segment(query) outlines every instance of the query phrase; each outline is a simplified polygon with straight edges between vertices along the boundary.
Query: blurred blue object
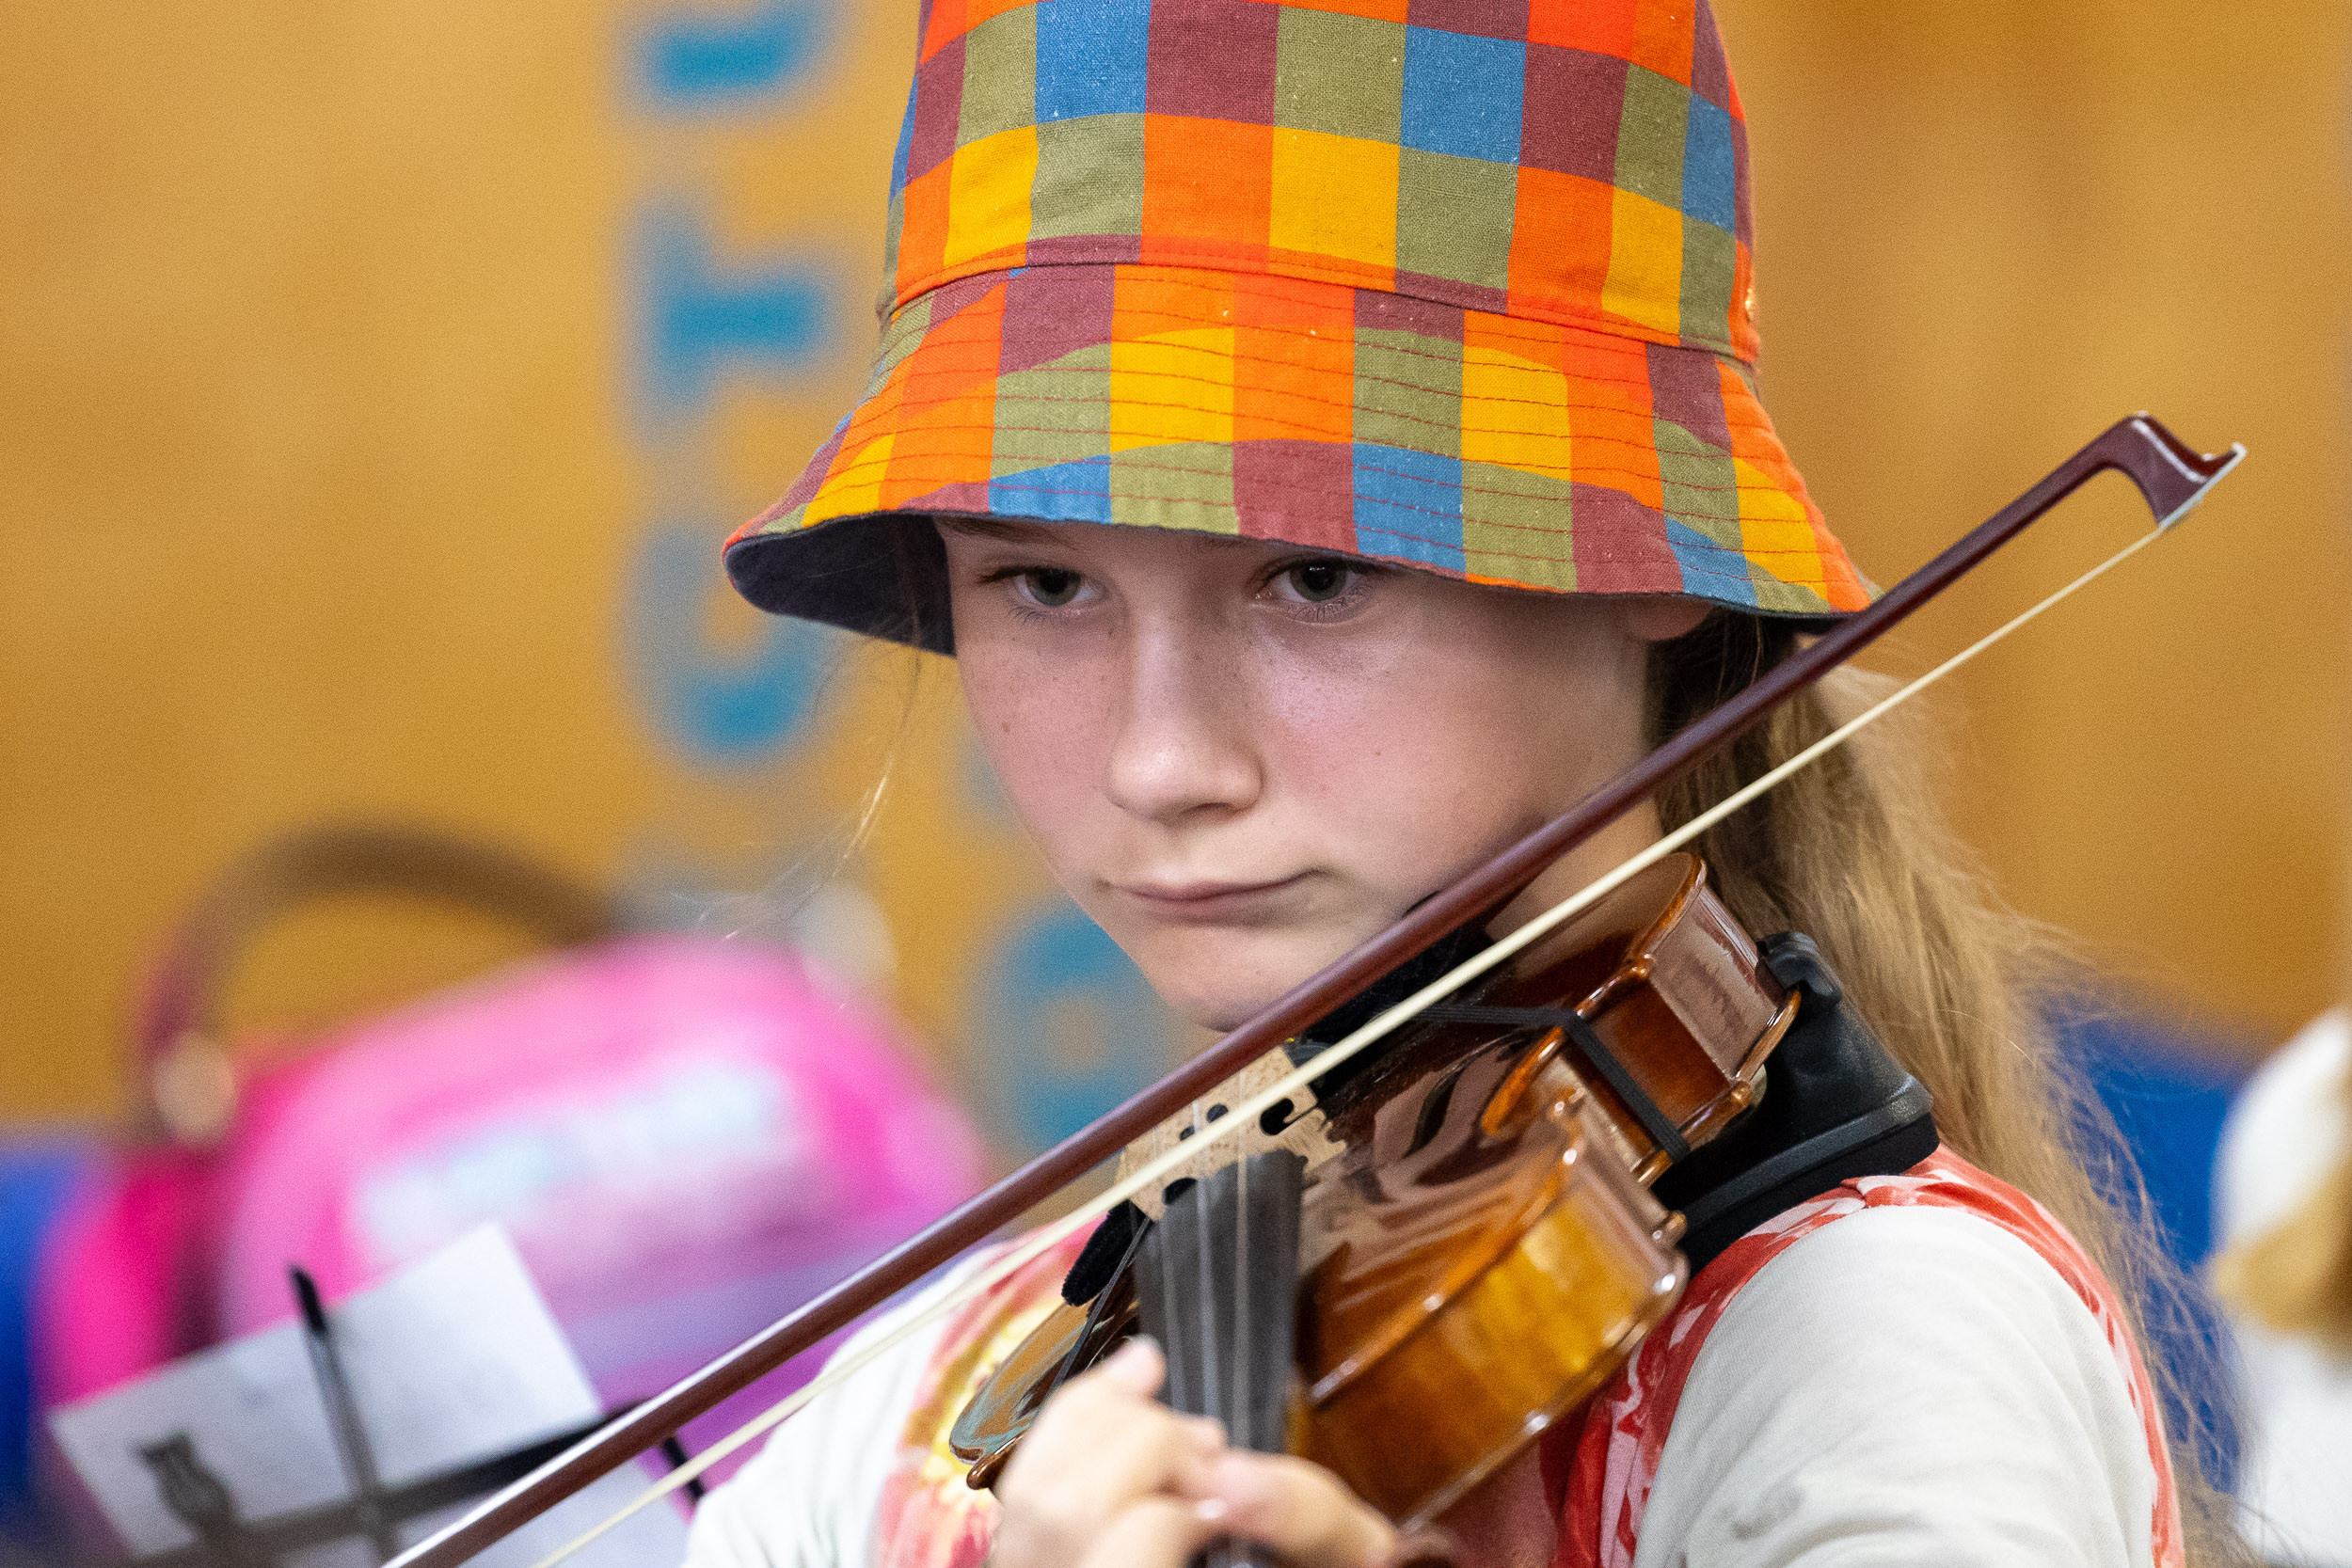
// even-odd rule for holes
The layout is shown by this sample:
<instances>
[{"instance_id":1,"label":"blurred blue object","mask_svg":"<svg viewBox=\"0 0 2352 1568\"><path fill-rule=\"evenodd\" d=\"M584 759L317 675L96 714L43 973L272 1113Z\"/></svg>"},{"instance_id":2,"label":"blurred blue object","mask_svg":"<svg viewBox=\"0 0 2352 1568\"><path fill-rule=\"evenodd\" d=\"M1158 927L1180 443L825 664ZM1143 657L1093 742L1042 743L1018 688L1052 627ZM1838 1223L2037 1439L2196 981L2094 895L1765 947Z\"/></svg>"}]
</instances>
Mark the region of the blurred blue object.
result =
<instances>
[{"instance_id":1,"label":"blurred blue object","mask_svg":"<svg viewBox=\"0 0 2352 1568\"><path fill-rule=\"evenodd\" d=\"M2058 1024L2060 1041L2082 1070L2136 1156L2169 1251L2185 1271L2197 1271L2212 1250L2211 1186L2221 1129L2231 1104L2259 1053L2244 1039L2186 1026L2126 1006L2061 1015Z\"/></svg>"},{"instance_id":2,"label":"blurred blue object","mask_svg":"<svg viewBox=\"0 0 2352 1568\"><path fill-rule=\"evenodd\" d=\"M30 1475L36 1411L31 1342L32 1311L43 1238L78 1181L99 1154L95 1143L61 1137L0 1148L0 1531L20 1543L40 1533Z\"/></svg>"},{"instance_id":3,"label":"blurred blue object","mask_svg":"<svg viewBox=\"0 0 2352 1568\"><path fill-rule=\"evenodd\" d=\"M1008 1145L1025 1150L1047 1148L1116 1106L1165 1070L1171 1025L1166 1008L1123 951L1097 925L1066 900L1056 897L1010 927L990 969L984 1019L995 1131Z\"/></svg>"},{"instance_id":4,"label":"blurred blue object","mask_svg":"<svg viewBox=\"0 0 2352 1568\"><path fill-rule=\"evenodd\" d=\"M691 420L708 410L724 378L737 377L752 385L789 387L815 369L834 345L837 319L835 276L823 261L792 253L728 259L712 237L717 226L700 207L685 199L657 203L638 218L633 255L640 413L652 423L650 434L663 434L674 420Z\"/></svg>"},{"instance_id":5,"label":"blurred blue object","mask_svg":"<svg viewBox=\"0 0 2352 1568\"><path fill-rule=\"evenodd\" d=\"M2213 1246L2211 1192L2220 1134L2229 1108L2259 1054L2246 1038L2200 1028L2125 1004L2061 1008L2053 1019L2060 1046L2076 1064L2133 1152L2165 1247L2185 1278L2186 1291L2172 1300L2160 1291L2143 1306L2153 1350L2177 1371L2184 1396L2197 1402L2195 1428L2208 1478L2225 1490L2233 1485L2238 1466L2238 1433L2226 1401L2210 1397L2231 1375L2226 1324L2200 1275ZM2168 1425L2177 1433L2188 1424L2189 1412L2169 1398Z\"/></svg>"},{"instance_id":6,"label":"blurred blue object","mask_svg":"<svg viewBox=\"0 0 2352 1568\"><path fill-rule=\"evenodd\" d=\"M807 74L817 61L827 31L828 8L810 0L764 0L739 14L674 14L647 28L640 43L639 73L653 102L672 113L732 106L784 92Z\"/></svg>"}]
</instances>

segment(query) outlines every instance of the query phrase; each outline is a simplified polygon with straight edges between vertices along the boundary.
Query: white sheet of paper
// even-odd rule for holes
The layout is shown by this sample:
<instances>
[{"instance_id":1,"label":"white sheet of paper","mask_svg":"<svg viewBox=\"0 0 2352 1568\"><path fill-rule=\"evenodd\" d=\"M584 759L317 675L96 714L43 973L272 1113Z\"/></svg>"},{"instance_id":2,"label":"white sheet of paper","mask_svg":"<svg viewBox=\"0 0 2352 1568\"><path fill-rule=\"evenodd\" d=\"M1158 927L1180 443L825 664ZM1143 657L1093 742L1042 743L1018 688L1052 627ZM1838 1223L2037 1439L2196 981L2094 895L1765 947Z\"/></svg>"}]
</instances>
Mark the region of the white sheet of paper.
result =
<instances>
[{"instance_id":1,"label":"white sheet of paper","mask_svg":"<svg viewBox=\"0 0 2352 1568\"><path fill-rule=\"evenodd\" d=\"M330 1308L340 1356L384 1484L389 1488L510 1450L593 1419L601 1408L587 1378L503 1231L485 1226L418 1265ZM189 1544L194 1537L168 1511L140 1449L186 1432L200 1461L228 1486L246 1522L346 1499L351 1496L298 1323L290 1323L183 1359L133 1383L52 1413L52 1431L124 1545L135 1556ZM529 1568L643 1493L650 1475L633 1465L604 1479L475 1560L480 1568ZM679 1511L659 1502L571 1560L580 1568L665 1568L683 1560L685 1529ZM373 1559L365 1540L349 1540L292 1555L286 1568L371 1568ZM403 1544L419 1539L459 1511L404 1526Z\"/></svg>"}]
</instances>

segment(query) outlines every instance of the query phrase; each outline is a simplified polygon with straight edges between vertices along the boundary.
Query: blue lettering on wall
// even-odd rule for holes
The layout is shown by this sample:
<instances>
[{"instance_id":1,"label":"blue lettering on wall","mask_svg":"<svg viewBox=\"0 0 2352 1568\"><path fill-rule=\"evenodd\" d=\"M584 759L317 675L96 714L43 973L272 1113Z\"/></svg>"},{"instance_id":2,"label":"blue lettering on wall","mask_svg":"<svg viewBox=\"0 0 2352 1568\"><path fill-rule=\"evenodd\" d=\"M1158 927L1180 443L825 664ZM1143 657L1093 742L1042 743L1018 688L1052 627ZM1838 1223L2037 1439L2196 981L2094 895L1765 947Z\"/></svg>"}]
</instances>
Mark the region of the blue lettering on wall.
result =
<instances>
[{"instance_id":1,"label":"blue lettering on wall","mask_svg":"<svg viewBox=\"0 0 2352 1568\"><path fill-rule=\"evenodd\" d=\"M803 261L773 260L723 271L714 263L702 219L689 208L658 208L642 218L638 234L641 402L644 409L665 421L703 411L723 368L772 383L812 369L830 350L832 324L828 287L821 270Z\"/></svg>"},{"instance_id":2,"label":"blue lettering on wall","mask_svg":"<svg viewBox=\"0 0 2352 1568\"><path fill-rule=\"evenodd\" d=\"M630 582L627 637L638 684L666 740L691 762L723 767L754 764L792 740L810 719L834 655L834 634L811 623L761 615L750 641L736 651L713 648L703 633L710 596L729 593L719 569L717 543L724 534L716 525L666 524L654 527L642 546Z\"/></svg>"},{"instance_id":3,"label":"blue lettering on wall","mask_svg":"<svg viewBox=\"0 0 2352 1568\"><path fill-rule=\"evenodd\" d=\"M816 0L759 0L732 13L673 17L647 26L640 35L637 60L641 88L660 107L675 112L737 108L748 100L783 92L810 70L823 40L826 18Z\"/></svg>"},{"instance_id":4,"label":"blue lettering on wall","mask_svg":"<svg viewBox=\"0 0 2352 1568\"><path fill-rule=\"evenodd\" d=\"M1128 958L1101 928L1072 905L1058 902L1013 927L990 973L986 1015L990 1036L977 1054L987 1065L988 1093L994 1098L998 1136L1008 1144L1033 1148L1050 1146L1111 1108L1157 1076L1164 1066L1169 1022L1164 1006Z\"/></svg>"}]
</instances>

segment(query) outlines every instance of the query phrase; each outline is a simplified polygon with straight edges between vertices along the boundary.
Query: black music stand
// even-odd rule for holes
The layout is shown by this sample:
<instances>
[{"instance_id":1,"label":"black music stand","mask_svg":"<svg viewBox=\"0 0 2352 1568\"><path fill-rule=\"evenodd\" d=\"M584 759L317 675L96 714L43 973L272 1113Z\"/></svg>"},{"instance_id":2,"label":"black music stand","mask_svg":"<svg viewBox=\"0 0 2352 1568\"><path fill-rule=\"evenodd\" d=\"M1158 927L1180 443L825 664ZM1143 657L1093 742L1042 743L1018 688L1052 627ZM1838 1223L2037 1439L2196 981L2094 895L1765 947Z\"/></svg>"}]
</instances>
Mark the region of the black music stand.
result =
<instances>
[{"instance_id":1,"label":"black music stand","mask_svg":"<svg viewBox=\"0 0 2352 1568\"><path fill-rule=\"evenodd\" d=\"M340 1539L365 1538L379 1566L398 1554L398 1528L408 1521L487 1495L534 1470L633 1405L508 1452L389 1488L384 1486L342 1360L332 1322L312 1277L297 1264L288 1270L314 1376L351 1498L252 1522L240 1518L231 1490L203 1461L188 1433L177 1433L140 1449L169 1511L198 1537L188 1545L133 1559L128 1568L278 1568L286 1555ZM660 1446L673 1468L688 1463L688 1452L675 1434ZM682 1488L691 1506L706 1490L697 1479Z\"/></svg>"}]
</instances>

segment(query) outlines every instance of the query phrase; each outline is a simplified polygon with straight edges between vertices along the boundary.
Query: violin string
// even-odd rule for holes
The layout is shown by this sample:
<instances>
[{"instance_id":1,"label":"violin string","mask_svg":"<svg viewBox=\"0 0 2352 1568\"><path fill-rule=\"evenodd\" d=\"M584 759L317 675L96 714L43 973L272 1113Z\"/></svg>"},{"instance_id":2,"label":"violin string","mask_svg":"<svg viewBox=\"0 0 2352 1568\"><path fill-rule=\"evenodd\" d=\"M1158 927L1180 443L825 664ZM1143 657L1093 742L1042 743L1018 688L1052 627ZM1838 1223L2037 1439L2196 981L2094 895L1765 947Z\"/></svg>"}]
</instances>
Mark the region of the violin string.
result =
<instances>
[{"instance_id":1,"label":"violin string","mask_svg":"<svg viewBox=\"0 0 2352 1568\"><path fill-rule=\"evenodd\" d=\"M1215 1248L1215 1215L1205 1177L1197 1177L1189 1194L1194 1209L1190 1287L1199 1322L1194 1343L1183 1347L1189 1372L1197 1372L1200 1387L1192 1391L1201 1413L1213 1415L1217 1411L1219 1386L1213 1264ZM1197 1152L1208 1147L1203 1119L1198 1099L1191 1107L1191 1148ZM1182 1320L1170 1320L1172 1329Z\"/></svg>"},{"instance_id":2,"label":"violin string","mask_svg":"<svg viewBox=\"0 0 2352 1568\"><path fill-rule=\"evenodd\" d=\"M1237 1152L1235 1164L1235 1228L1232 1275L1233 1318L1232 1392L1227 1418L1236 1446L1255 1449L1257 1437L1252 1409L1252 1369L1256 1352L1251 1284L1254 1259L1251 1236L1250 1155L1247 1131L1232 1134ZM1216 1568L1224 1568L1247 1560L1238 1549L1220 1541L1214 1549Z\"/></svg>"},{"instance_id":3,"label":"violin string","mask_svg":"<svg viewBox=\"0 0 2352 1568\"><path fill-rule=\"evenodd\" d=\"M1213 1417L1226 1419L1231 1409L1231 1348L1223 1332L1225 1325L1216 1315L1222 1302L1216 1262L1230 1247L1230 1238L1204 1178L1196 1198L1200 1208L1202 1222L1199 1264L1200 1303L1203 1316L1203 1411Z\"/></svg>"},{"instance_id":4,"label":"violin string","mask_svg":"<svg viewBox=\"0 0 2352 1568\"><path fill-rule=\"evenodd\" d=\"M1255 1352L1251 1289L1254 1257L1251 1239L1250 1159L1246 1133L1237 1132L1235 1228L1233 1281L1234 1333L1233 1385L1229 1419L1253 1445L1256 1434L1251 1418L1252 1384L1251 1373Z\"/></svg>"},{"instance_id":5,"label":"violin string","mask_svg":"<svg viewBox=\"0 0 2352 1568\"><path fill-rule=\"evenodd\" d=\"M1169 1329L1169 1343L1161 1346L1171 1399L1180 1400L1189 1397L1190 1382L1189 1368L1181 1365L1178 1354L1182 1347L1174 1343L1173 1326L1178 1320L1178 1291L1175 1275L1180 1261L1171 1252L1173 1228L1166 1225L1167 1198L1163 1188L1161 1232L1145 1243L1157 1251L1160 1265L1157 1271L1163 1325ZM1197 1118L1198 1101L1192 1108Z\"/></svg>"},{"instance_id":6,"label":"violin string","mask_svg":"<svg viewBox=\"0 0 2352 1568\"><path fill-rule=\"evenodd\" d=\"M1198 1304L1200 1314L1200 1343L1198 1349L1203 1379L1201 1412L1228 1423L1229 1432L1237 1408L1232 1399L1233 1350L1218 1314L1223 1303L1218 1287L1216 1261L1228 1254L1232 1240L1212 1188L1212 1173L1203 1172L1191 1195L1200 1221L1198 1232ZM1195 1101L1195 1148L1206 1148L1200 1135L1203 1126ZM1208 1564L1220 1564L1221 1557L1212 1544ZM1243 1331L1237 1322L1233 1331Z\"/></svg>"},{"instance_id":7,"label":"violin string","mask_svg":"<svg viewBox=\"0 0 2352 1568\"><path fill-rule=\"evenodd\" d=\"M1212 1144L1234 1133L1222 1123L1253 1122L1277 1103L1377 1042L1423 1010L1492 970L1897 708L2121 565L2169 531L2189 507L2185 505L2117 552L1744 786L1327 1047L1188 1139L1177 1143L1062 1217L1012 1243L954 1288L945 1287L900 1313L900 1321L868 1343L839 1353L807 1384L664 1477L607 1520L533 1564L533 1568L551 1568L644 1509L683 1486L932 1323L1019 1272L1118 1204L1152 1186Z\"/></svg>"}]
</instances>

